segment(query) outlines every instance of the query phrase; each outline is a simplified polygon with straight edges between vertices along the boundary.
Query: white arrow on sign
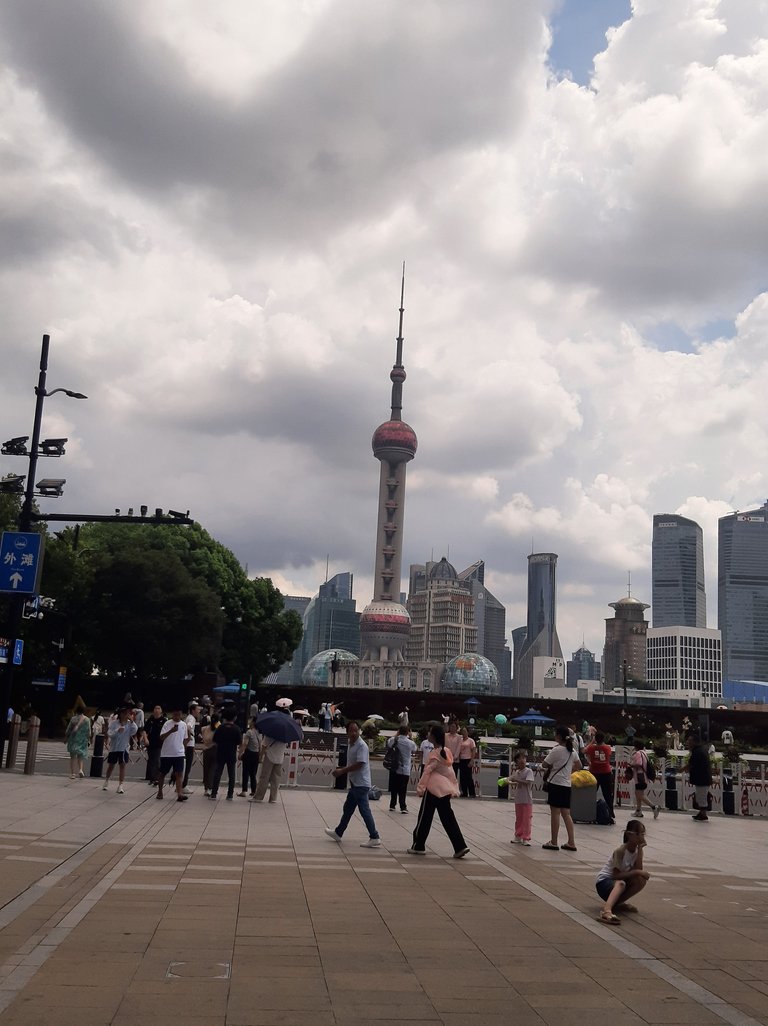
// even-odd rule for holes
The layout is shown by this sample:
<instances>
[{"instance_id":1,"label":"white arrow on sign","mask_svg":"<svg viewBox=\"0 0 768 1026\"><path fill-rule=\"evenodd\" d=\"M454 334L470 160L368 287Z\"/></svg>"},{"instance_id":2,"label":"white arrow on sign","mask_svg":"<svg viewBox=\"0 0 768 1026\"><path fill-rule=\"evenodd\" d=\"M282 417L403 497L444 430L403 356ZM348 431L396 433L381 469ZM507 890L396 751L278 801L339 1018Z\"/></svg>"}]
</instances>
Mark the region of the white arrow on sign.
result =
<instances>
[{"instance_id":1,"label":"white arrow on sign","mask_svg":"<svg viewBox=\"0 0 768 1026\"><path fill-rule=\"evenodd\" d=\"M11 575L10 576L10 581L14 590L16 590L18 586L23 580L23 576L18 571Z\"/></svg>"}]
</instances>

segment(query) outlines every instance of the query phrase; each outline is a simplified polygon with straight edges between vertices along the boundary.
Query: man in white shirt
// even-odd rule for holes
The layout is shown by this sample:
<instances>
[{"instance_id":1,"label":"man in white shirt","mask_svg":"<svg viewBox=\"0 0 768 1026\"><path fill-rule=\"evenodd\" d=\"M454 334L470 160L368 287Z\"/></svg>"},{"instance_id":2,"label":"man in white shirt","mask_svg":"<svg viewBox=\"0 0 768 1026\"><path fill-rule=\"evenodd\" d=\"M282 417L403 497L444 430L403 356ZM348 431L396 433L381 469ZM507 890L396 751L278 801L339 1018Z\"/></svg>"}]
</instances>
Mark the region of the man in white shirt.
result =
<instances>
[{"instance_id":1,"label":"man in white shirt","mask_svg":"<svg viewBox=\"0 0 768 1026\"><path fill-rule=\"evenodd\" d=\"M346 766L334 769L331 774L336 778L348 776L350 787L343 808L341 820L337 828L326 828L325 833L339 844L356 808L358 809L369 832L369 839L361 844L362 847L381 847L381 841L370 808L368 795L371 785L368 747L360 734L359 724L352 719L347 725L348 746Z\"/></svg>"},{"instance_id":2,"label":"man in white shirt","mask_svg":"<svg viewBox=\"0 0 768 1026\"><path fill-rule=\"evenodd\" d=\"M161 744L157 799L162 800L165 777L171 771L174 775L174 781L177 794L177 801L186 801L188 796L182 793L185 764L185 751L189 728L182 718L182 709L178 706L171 710L171 719L165 722L161 728L160 735Z\"/></svg>"},{"instance_id":3,"label":"man in white shirt","mask_svg":"<svg viewBox=\"0 0 768 1026\"><path fill-rule=\"evenodd\" d=\"M188 736L185 748L185 765L182 789L184 794L188 795L193 793L188 786L189 777L195 754L195 734L200 712L200 707L196 701L192 701L189 705L185 723L188 729Z\"/></svg>"}]
</instances>

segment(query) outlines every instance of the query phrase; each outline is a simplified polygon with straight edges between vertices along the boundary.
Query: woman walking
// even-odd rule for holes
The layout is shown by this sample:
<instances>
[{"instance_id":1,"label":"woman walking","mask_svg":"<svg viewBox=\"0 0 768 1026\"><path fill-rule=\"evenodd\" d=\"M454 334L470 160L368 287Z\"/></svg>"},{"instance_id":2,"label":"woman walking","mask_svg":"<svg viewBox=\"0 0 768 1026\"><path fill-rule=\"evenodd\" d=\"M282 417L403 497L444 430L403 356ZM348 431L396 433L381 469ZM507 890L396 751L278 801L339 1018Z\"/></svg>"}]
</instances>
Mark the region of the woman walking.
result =
<instances>
[{"instance_id":1,"label":"woman walking","mask_svg":"<svg viewBox=\"0 0 768 1026\"><path fill-rule=\"evenodd\" d=\"M451 798L458 794L452 754L445 746L445 731L442 725L432 725L428 738L434 745L417 786L417 794L423 797L414 833L412 846L408 850L409 854L424 855L426 842L436 810L443 827L454 848L454 858L463 858L469 851L451 806Z\"/></svg>"},{"instance_id":2,"label":"woman walking","mask_svg":"<svg viewBox=\"0 0 768 1026\"><path fill-rule=\"evenodd\" d=\"M66 747L70 757L70 779L84 778L84 759L88 753L91 736L91 724L89 718L82 712L72 716L66 729L65 736Z\"/></svg>"},{"instance_id":3,"label":"woman walking","mask_svg":"<svg viewBox=\"0 0 768 1026\"><path fill-rule=\"evenodd\" d=\"M256 727L256 718L252 717L249 728L243 735L243 740L240 750L240 758L242 765L242 784L239 796L245 796L250 792L251 798L255 795L257 784L257 772L259 764L259 756L262 740L261 734Z\"/></svg>"},{"instance_id":4,"label":"woman walking","mask_svg":"<svg viewBox=\"0 0 768 1026\"><path fill-rule=\"evenodd\" d=\"M571 801L571 773L582 768L578 753L574 749L574 743L567 727L559 726L555 730L556 743L543 762L545 773L544 778L547 794L547 802L550 808L551 838L549 842L542 845L544 849L557 851L561 848L568 851L576 851L573 822L570 811ZM567 834L567 842L559 847L558 837L561 817L564 822Z\"/></svg>"},{"instance_id":5,"label":"woman walking","mask_svg":"<svg viewBox=\"0 0 768 1026\"><path fill-rule=\"evenodd\" d=\"M477 754L477 745L465 726L461 731L461 741L459 745L459 776L460 796L474 798L476 794L472 771L472 766Z\"/></svg>"}]
</instances>

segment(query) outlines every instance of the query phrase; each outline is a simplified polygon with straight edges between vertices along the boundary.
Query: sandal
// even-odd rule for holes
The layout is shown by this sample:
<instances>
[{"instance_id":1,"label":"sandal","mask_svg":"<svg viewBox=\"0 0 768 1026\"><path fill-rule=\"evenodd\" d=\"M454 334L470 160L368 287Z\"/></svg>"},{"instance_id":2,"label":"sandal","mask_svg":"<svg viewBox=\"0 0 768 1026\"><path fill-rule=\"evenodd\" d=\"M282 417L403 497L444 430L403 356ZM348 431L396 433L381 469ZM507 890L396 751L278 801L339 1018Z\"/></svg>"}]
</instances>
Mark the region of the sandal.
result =
<instances>
[{"instance_id":1,"label":"sandal","mask_svg":"<svg viewBox=\"0 0 768 1026\"><path fill-rule=\"evenodd\" d=\"M571 851L572 852L576 852L578 847L567 844L564 844L560 846L561 850Z\"/></svg>"},{"instance_id":2,"label":"sandal","mask_svg":"<svg viewBox=\"0 0 768 1026\"><path fill-rule=\"evenodd\" d=\"M557 844L547 843L542 844L542 848L546 850L550 850L559 851Z\"/></svg>"},{"instance_id":3,"label":"sandal","mask_svg":"<svg viewBox=\"0 0 768 1026\"><path fill-rule=\"evenodd\" d=\"M597 920L606 924L611 925L619 925L621 921L617 916L610 912L604 911L603 910Z\"/></svg>"}]
</instances>

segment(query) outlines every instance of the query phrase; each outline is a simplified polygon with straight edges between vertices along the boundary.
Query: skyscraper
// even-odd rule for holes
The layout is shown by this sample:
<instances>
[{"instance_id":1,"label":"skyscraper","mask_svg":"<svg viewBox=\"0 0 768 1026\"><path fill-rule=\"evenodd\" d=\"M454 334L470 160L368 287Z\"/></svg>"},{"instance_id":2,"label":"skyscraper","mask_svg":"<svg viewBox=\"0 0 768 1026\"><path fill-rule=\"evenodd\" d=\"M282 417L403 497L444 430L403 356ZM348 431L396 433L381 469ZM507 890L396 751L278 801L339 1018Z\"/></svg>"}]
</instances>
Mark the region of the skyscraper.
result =
<instances>
[{"instance_id":1,"label":"skyscraper","mask_svg":"<svg viewBox=\"0 0 768 1026\"><path fill-rule=\"evenodd\" d=\"M406 657L409 662L424 662L445 663L464 652L478 652L478 632L475 620L475 605L469 587L461 582L455 569L444 556L440 561L425 564L423 578L417 565L411 566L411 577L417 588L408 598L408 607L411 620L410 634L406 646Z\"/></svg>"},{"instance_id":2,"label":"skyscraper","mask_svg":"<svg viewBox=\"0 0 768 1026\"><path fill-rule=\"evenodd\" d=\"M521 650L516 672L519 679L515 681L514 694L527 697L533 695L534 669L534 659L538 657L556 657L562 660L562 651L556 629L556 573L557 555L552 553L535 553L528 556L527 636Z\"/></svg>"},{"instance_id":3,"label":"skyscraper","mask_svg":"<svg viewBox=\"0 0 768 1026\"><path fill-rule=\"evenodd\" d=\"M402 389L406 376L403 364L404 269L403 265L396 359L390 374L392 383L390 419L377 428L372 439L373 455L381 462L378 505L373 601L366 606L360 620L363 662L400 663L404 661L403 650L409 634L410 616L400 600L406 473L406 464L414 458L417 448L417 437L412 428L402 420Z\"/></svg>"},{"instance_id":4,"label":"skyscraper","mask_svg":"<svg viewBox=\"0 0 768 1026\"><path fill-rule=\"evenodd\" d=\"M358 655L360 648L359 618L353 596L353 573L345 572L334 576L319 586L318 593L306 604L303 614L303 630L302 641L293 658L294 669L298 668L298 678L295 682L300 683L303 669L312 658L320 652L332 649L343 649Z\"/></svg>"},{"instance_id":5,"label":"skyscraper","mask_svg":"<svg viewBox=\"0 0 768 1026\"><path fill-rule=\"evenodd\" d=\"M706 604L702 528L695 522L677 514L656 514L653 518L652 563L652 612L653 628L680 626L706 628Z\"/></svg>"},{"instance_id":6,"label":"skyscraper","mask_svg":"<svg viewBox=\"0 0 768 1026\"><path fill-rule=\"evenodd\" d=\"M601 668L601 663L595 659L595 654L590 651L583 645L572 654L572 659L567 662L567 673L566 686L576 688L578 680L600 680Z\"/></svg>"},{"instance_id":7,"label":"skyscraper","mask_svg":"<svg viewBox=\"0 0 768 1026\"><path fill-rule=\"evenodd\" d=\"M768 501L764 506L751 511L734 513L718 519L718 625L722 635L723 673L724 680L753 680L768 681Z\"/></svg>"}]
</instances>

